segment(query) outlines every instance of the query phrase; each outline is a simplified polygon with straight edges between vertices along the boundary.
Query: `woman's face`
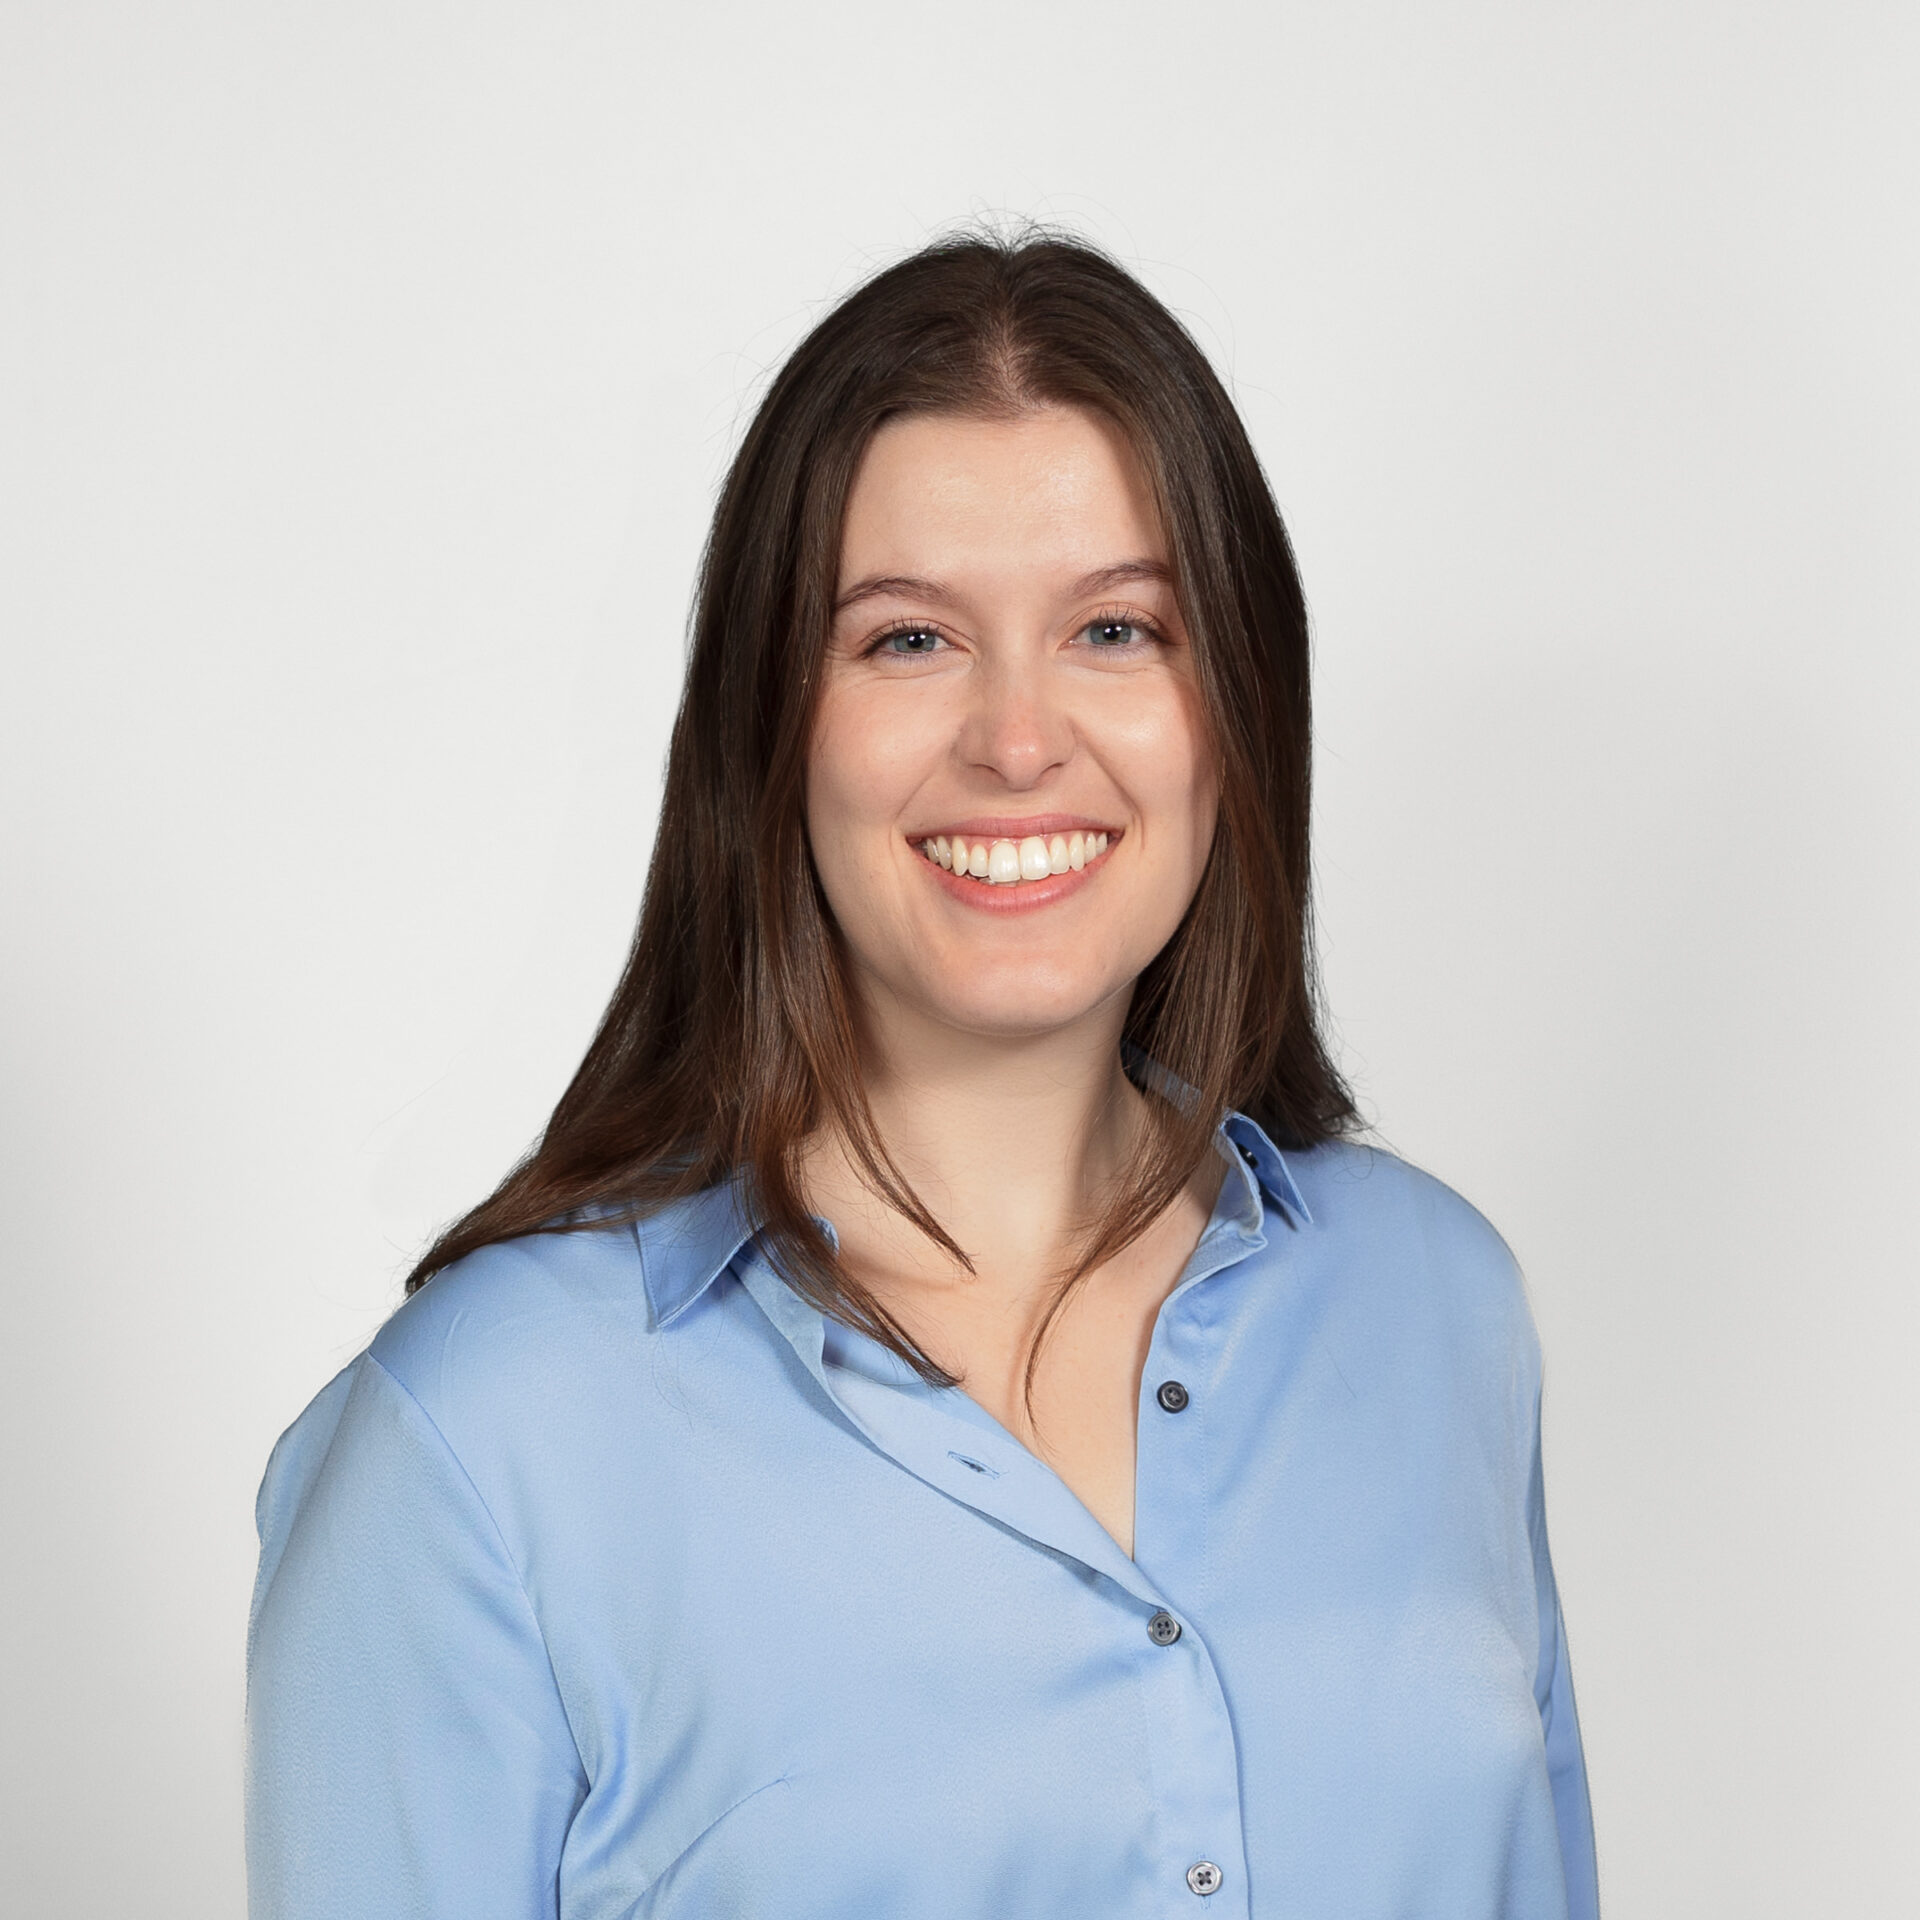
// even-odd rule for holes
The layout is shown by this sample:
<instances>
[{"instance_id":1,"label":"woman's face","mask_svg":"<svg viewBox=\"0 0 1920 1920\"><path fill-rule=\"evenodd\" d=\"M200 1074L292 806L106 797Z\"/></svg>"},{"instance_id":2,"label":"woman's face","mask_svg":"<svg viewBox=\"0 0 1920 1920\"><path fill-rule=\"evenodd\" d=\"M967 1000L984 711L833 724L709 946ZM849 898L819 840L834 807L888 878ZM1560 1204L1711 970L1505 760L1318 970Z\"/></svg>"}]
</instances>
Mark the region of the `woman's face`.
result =
<instances>
[{"instance_id":1,"label":"woman's face","mask_svg":"<svg viewBox=\"0 0 1920 1920\"><path fill-rule=\"evenodd\" d=\"M1123 1012L1133 981L1173 934L1195 893L1214 833L1219 791L1188 641L1171 583L1167 544L1142 473L1123 435L1097 415L1055 406L1005 421L929 414L892 421L872 439L851 490L807 784L806 820L816 867L868 1009L912 1013L973 1034L1032 1035L1063 1027L1104 1008Z\"/></svg>"}]
</instances>

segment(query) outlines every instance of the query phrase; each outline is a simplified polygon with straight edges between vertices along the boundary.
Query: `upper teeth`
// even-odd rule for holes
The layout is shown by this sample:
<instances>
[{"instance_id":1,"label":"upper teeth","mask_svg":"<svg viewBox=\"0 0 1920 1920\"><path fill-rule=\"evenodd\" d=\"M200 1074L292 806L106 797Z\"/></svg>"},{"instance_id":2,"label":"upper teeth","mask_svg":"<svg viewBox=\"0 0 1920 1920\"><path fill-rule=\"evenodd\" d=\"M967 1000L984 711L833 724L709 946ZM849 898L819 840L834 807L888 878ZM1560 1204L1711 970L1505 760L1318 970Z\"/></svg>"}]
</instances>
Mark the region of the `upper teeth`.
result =
<instances>
[{"instance_id":1,"label":"upper teeth","mask_svg":"<svg viewBox=\"0 0 1920 1920\"><path fill-rule=\"evenodd\" d=\"M1105 832L1091 833L1077 831L1048 837L1032 836L1020 840L935 836L920 843L920 852L944 869L997 884L1014 884L1079 870L1108 849L1109 837Z\"/></svg>"}]
</instances>

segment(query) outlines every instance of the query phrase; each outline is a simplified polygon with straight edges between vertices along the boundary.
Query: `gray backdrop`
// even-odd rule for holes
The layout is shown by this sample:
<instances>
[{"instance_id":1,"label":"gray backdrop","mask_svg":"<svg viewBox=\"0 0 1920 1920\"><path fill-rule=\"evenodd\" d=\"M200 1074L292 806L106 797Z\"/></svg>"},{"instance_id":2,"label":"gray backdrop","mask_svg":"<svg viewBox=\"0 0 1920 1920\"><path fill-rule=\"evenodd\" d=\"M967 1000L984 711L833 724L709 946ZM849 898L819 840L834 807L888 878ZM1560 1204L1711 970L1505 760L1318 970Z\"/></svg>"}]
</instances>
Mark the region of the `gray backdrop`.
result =
<instances>
[{"instance_id":1,"label":"gray backdrop","mask_svg":"<svg viewBox=\"0 0 1920 1920\"><path fill-rule=\"evenodd\" d=\"M1463 1189L1506 1231L1528 1270L1548 1355L1549 1492L1613 1917L1915 1913L1916 1541L1916 494L1920 489L1920 11L1902 4L1028 4L759 6L6 4L0 15L0 795L4 800L4 1626L7 1661L0 1907L34 1915L238 1916L242 1633L253 1560L250 1503L270 1441L381 1320L428 1229L484 1191L545 1117L614 979L649 847L692 568L714 485L765 375L830 297L953 218L995 209L1064 220L1113 247L1190 321L1237 392L1297 539L1316 620L1321 738L1318 860L1328 983L1344 1058L1384 1139Z\"/></svg>"}]
</instances>

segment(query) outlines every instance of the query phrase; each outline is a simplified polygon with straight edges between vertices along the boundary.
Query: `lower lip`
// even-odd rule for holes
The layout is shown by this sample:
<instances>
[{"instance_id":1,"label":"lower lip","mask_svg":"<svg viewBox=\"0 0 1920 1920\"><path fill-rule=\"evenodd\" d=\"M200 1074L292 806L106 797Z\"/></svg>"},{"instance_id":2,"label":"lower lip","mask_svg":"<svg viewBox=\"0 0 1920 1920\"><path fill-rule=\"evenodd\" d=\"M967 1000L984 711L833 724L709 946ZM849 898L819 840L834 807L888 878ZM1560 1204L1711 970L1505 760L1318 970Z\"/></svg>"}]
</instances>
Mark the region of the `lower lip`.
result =
<instances>
[{"instance_id":1,"label":"lower lip","mask_svg":"<svg viewBox=\"0 0 1920 1920\"><path fill-rule=\"evenodd\" d=\"M1049 906L1072 896L1089 882L1119 842L1114 836L1106 850L1079 870L1041 880L997 884L981 879L957 876L928 858L909 843L912 856L951 897L975 909L996 914L1017 914Z\"/></svg>"}]
</instances>

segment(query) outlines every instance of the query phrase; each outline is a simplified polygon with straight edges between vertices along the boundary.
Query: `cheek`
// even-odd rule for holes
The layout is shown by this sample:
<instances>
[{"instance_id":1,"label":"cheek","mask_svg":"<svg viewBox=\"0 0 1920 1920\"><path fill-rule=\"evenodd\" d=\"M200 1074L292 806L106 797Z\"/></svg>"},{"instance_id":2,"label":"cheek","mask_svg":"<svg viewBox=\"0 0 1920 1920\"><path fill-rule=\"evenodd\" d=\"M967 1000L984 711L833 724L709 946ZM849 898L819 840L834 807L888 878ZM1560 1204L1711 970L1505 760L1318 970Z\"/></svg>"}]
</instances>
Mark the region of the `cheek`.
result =
<instances>
[{"instance_id":1,"label":"cheek","mask_svg":"<svg viewBox=\"0 0 1920 1920\"><path fill-rule=\"evenodd\" d=\"M1183 681L1163 686L1161 699L1136 705L1125 716L1117 738L1128 768L1128 783L1147 820L1161 829L1157 837L1162 857L1193 867L1195 879L1212 843L1219 802L1218 761L1197 691Z\"/></svg>"},{"instance_id":2,"label":"cheek","mask_svg":"<svg viewBox=\"0 0 1920 1920\"><path fill-rule=\"evenodd\" d=\"M831 885L830 874L884 861L888 849L880 829L890 827L915 789L919 758L912 735L911 714L887 711L900 703L860 695L828 694L817 714L810 746L805 801L807 828L824 881Z\"/></svg>"}]
</instances>

